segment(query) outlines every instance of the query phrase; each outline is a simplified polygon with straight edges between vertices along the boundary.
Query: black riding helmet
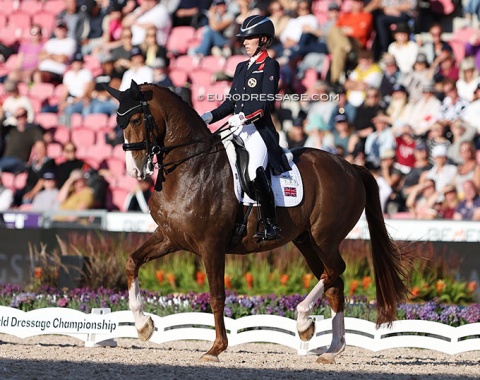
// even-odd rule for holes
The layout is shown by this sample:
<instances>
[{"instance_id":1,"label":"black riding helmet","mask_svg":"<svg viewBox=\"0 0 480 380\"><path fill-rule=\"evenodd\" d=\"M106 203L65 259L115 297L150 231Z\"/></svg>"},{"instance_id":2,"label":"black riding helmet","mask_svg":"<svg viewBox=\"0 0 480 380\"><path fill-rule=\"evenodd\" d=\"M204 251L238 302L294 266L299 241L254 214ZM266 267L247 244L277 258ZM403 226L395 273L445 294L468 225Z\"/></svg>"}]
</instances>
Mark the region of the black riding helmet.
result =
<instances>
[{"instance_id":1,"label":"black riding helmet","mask_svg":"<svg viewBox=\"0 0 480 380\"><path fill-rule=\"evenodd\" d=\"M254 15L246 18L242 24L240 31L237 35L237 37L246 37L265 36L269 39L273 39L275 35L275 29L273 24L271 20L267 17L258 15Z\"/></svg>"}]
</instances>

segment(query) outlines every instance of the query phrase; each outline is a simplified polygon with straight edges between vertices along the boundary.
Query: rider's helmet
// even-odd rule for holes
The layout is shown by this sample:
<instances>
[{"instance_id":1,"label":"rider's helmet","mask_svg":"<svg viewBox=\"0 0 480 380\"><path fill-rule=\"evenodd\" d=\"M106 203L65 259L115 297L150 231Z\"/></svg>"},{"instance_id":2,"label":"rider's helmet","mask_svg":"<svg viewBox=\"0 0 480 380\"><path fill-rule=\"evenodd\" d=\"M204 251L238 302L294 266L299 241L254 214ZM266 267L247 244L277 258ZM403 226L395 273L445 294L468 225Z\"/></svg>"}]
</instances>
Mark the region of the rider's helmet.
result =
<instances>
[{"instance_id":1,"label":"rider's helmet","mask_svg":"<svg viewBox=\"0 0 480 380\"><path fill-rule=\"evenodd\" d=\"M271 43L275 35L275 29L273 24L271 20L267 17L258 15L254 15L246 18L242 24L240 31L237 35L237 37L254 37L258 36L261 40L262 35L263 36L267 37L267 46Z\"/></svg>"}]
</instances>

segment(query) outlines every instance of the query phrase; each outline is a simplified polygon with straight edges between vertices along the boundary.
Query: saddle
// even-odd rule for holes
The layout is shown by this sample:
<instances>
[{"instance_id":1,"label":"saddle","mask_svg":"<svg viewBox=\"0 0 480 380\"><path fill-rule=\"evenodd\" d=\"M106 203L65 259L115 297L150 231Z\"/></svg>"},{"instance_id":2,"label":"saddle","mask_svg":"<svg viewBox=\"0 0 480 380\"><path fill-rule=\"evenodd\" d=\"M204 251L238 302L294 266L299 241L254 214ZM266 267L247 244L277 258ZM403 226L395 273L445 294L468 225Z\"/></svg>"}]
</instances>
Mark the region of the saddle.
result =
<instances>
[{"instance_id":1,"label":"saddle","mask_svg":"<svg viewBox=\"0 0 480 380\"><path fill-rule=\"evenodd\" d=\"M248 173L249 153L245 147L244 142L238 135L232 135L232 141L235 148L237 158L235 164L237 170L242 191L248 195L252 200L256 200L256 197L252 182L250 178Z\"/></svg>"}]
</instances>

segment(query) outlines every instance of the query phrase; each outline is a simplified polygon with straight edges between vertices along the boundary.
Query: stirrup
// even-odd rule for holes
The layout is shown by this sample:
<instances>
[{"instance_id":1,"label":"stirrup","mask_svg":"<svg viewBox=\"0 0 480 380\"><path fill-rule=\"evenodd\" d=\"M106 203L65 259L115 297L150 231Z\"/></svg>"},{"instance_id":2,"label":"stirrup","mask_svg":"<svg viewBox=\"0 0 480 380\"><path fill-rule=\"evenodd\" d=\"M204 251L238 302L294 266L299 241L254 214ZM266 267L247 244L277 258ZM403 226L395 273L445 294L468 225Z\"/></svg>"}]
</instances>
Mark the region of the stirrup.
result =
<instances>
[{"instance_id":1,"label":"stirrup","mask_svg":"<svg viewBox=\"0 0 480 380\"><path fill-rule=\"evenodd\" d=\"M280 232L281 231L279 227L274 224L270 222L264 222L264 228L262 231L258 231L253 237L257 239L257 243L260 243L264 241L270 241L277 240L281 239Z\"/></svg>"}]
</instances>

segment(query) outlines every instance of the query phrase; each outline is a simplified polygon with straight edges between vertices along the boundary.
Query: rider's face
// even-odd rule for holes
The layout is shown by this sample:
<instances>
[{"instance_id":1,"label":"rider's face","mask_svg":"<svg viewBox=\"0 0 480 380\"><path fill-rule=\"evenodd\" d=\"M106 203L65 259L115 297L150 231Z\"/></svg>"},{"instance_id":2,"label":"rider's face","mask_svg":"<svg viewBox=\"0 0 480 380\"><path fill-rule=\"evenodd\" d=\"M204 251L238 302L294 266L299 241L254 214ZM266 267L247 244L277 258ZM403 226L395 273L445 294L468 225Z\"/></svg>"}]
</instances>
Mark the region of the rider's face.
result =
<instances>
[{"instance_id":1,"label":"rider's face","mask_svg":"<svg viewBox=\"0 0 480 380\"><path fill-rule=\"evenodd\" d=\"M244 40L244 46L248 55L251 57L254 55L259 45L259 38L257 37L246 37Z\"/></svg>"}]
</instances>

